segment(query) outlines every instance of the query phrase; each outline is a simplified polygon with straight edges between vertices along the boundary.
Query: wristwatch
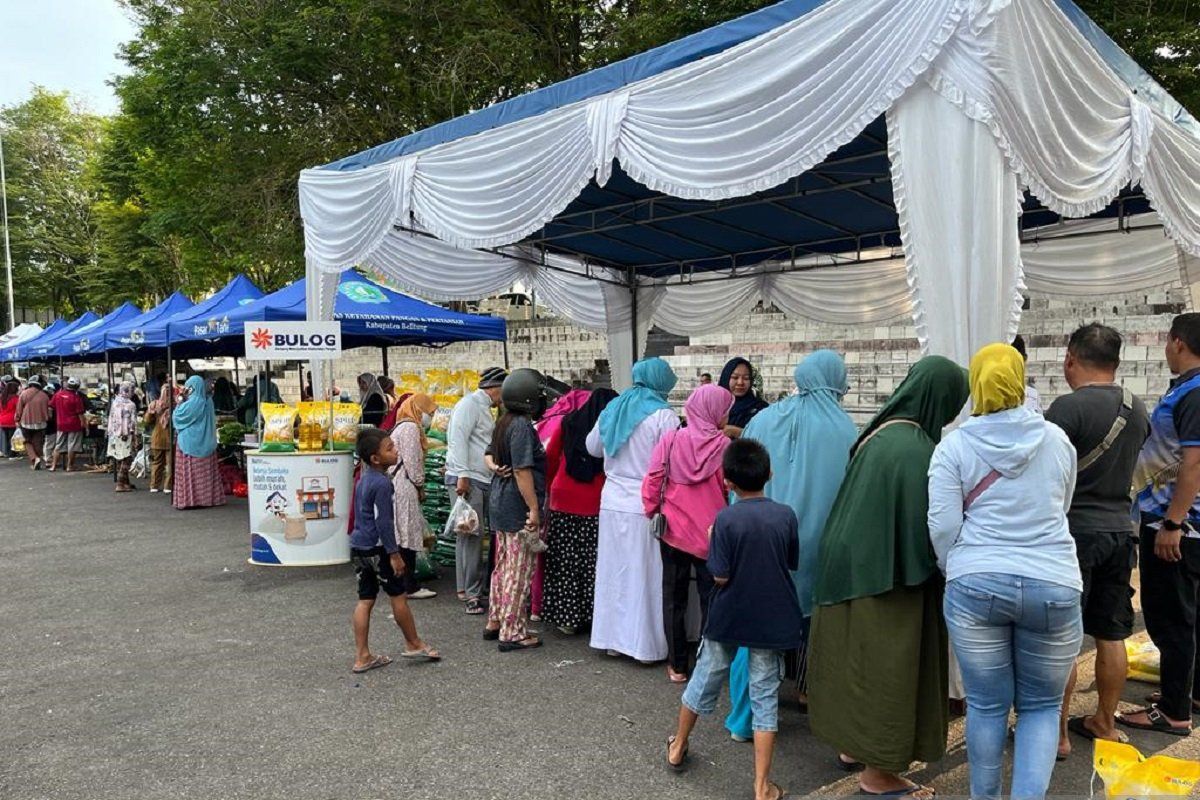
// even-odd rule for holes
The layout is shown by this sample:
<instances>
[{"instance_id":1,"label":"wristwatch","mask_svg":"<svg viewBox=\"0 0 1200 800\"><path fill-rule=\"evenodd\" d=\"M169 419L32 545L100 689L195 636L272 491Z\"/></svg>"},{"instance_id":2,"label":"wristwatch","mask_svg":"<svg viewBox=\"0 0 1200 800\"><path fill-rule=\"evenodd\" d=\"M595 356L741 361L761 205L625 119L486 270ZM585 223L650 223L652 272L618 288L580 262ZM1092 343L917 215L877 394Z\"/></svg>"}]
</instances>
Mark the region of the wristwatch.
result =
<instances>
[{"instance_id":1,"label":"wristwatch","mask_svg":"<svg viewBox=\"0 0 1200 800\"><path fill-rule=\"evenodd\" d=\"M1168 518L1163 520L1162 527L1164 531L1173 532L1182 531L1186 532L1191 529L1187 520L1180 522L1176 522Z\"/></svg>"}]
</instances>

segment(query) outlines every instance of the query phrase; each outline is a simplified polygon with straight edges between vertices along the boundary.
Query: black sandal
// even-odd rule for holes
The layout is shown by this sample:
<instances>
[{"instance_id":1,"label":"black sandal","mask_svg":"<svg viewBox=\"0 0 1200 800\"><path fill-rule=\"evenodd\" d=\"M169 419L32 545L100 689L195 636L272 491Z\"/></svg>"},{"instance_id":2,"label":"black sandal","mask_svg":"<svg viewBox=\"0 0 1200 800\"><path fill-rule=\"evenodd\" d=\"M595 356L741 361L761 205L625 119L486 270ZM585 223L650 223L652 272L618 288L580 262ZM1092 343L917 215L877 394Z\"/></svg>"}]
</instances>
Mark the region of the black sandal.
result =
<instances>
[{"instance_id":1,"label":"black sandal","mask_svg":"<svg viewBox=\"0 0 1200 800\"><path fill-rule=\"evenodd\" d=\"M485 628L482 635L482 638L487 641L494 641L498 640L500 634L499 629L491 629Z\"/></svg>"},{"instance_id":2,"label":"black sandal","mask_svg":"<svg viewBox=\"0 0 1200 800\"><path fill-rule=\"evenodd\" d=\"M506 642L500 642L498 646L500 652L511 652L535 649L542 646L542 640L533 637L529 637L522 640Z\"/></svg>"},{"instance_id":3,"label":"black sandal","mask_svg":"<svg viewBox=\"0 0 1200 800\"><path fill-rule=\"evenodd\" d=\"M847 773L853 773L865 770L865 765L857 760L847 761L843 759L841 754L836 755L836 763L841 770Z\"/></svg>"},{"instance_id":4,"label":"black sandal","mask_svg":"<svg viewBox=\"0 0 1200 800\"><path fill-rule=\"evenodd\" d=\"M1157 732L1182 737L1190 736L1192 729L1190 725L1186 727L1176 727L1155 704L1147 708L1141 709L1129 713L1145 713L1150 724L1130 722L1124 715L1118 715L1116 719L1117 723L1131 729Z\"/></svg>"}]
</instances>

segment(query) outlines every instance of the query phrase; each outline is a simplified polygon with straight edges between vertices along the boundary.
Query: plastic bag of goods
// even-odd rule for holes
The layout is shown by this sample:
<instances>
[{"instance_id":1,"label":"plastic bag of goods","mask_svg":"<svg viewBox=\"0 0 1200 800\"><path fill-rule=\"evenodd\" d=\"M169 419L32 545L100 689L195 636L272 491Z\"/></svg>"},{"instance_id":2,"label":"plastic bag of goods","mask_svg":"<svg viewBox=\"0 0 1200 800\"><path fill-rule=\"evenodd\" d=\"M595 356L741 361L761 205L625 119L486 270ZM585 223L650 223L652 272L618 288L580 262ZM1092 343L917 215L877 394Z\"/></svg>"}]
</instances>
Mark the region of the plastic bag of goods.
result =
<instances>
[{"instance_id":1,"label":"plastic bag of goods","mask_svg":"<svg viewBox=\"0 0 1200 800\"><path fill-rule=\"evenodd\" d=\"M1100 739L1094 741L1093 765L1095 774L1103 780L1106 797L1112 800L1173 796L1188 796L1200 778L1200 762L1180 759L1159 755L1146 758L1133 746Z\"/></svg>"},{"instance_id":2,"label":"plastic bag of goods","mask_svg":"<svg viewBox=\"0 0 1200 800\"><path fill-rule=\"evenodd\" d=\"M354 450L359 430L362 408L356 403L338 403L333 406L331 437L333 450L348 451Z\"/></svg>"},{"instance_id":3,"label":"plastic bag of goods","mask_svg":"<svg viewBox=\"0 0 1200 800\"><path fill-rule=\"evenodd\" d=\"M293 427L297 411L292 407L285 404L263 403L261 407L261 415L263 422L263 436L260 448L262 452L291 452L295 450L295 444Z\"/></svg>"},{"instance_id":4,"label":"plastic bag of goods","mask_svg":"<svg viewBox=\"0 0 1200 800\"><path fill-rule=\"evenodd\" d=\"M1152 642L1136 642L1132 640L1126 640L1125 644L1128 665L1127 670L1128 679L1155 684L1160 683L1160 655L1158 650Z\"/></svg>"},{"instance_id":5,"label":"plastic bag of goods","mask_svg":"<svg viewBox=\"0 0 1200 800\"><path fill-rule=\"evenodd\" d=\"M11 436L9 446L12 451L19 452L24 449L25 443L24 434L20 428L16 428Z\"/></svg>"},{"instance_id":6,"label":"plastic bag of goods","mask_svg":"<svg viewBox=\"0 0 1200 800\"><path fill-rule=\"evenodd\" d=\"M298 413L300 418L298 443L299 451L314 451L324 449L328 443L330 424L330 408L328 402L301 402L298 406Z\"/></svg>"},{"instance_id":7,"label":"plastic bag of goods","mask_svg":"<svg viewBox=\"0 0 1200 800\"><path fill-rule=\"evenodd\" d=\"M448 429L452 408L446 404L440 404L433 415L430 430L445 433Z\"/></svg>"},{"instance_id":8,"label":"plastic bag of goods","mask_svg":"<svg viewBox=\"0 0 1200 800\"><path fill-rule=\"evenodd\" d=\"M426 371L424 377L427 393L431 395L436 395L443 394L445 389L451 384L451 373L444 369L435 368Z\"/></svg>"},{"instance_id":9,"label":"plastic bag of goods","mask_svg":"<svg viewBox=\"0 0 1200 800\"><path fill-rule=\"evenodd\" d=\"M480 522L478 514L463 497L458 497L451 509L444 531L444 536L476 536L480 534Z\"/></svg>"},{"instance_id":10,"label":"plastic bag of goods","mask_svg":"<svg viewBox=\"0 0 1200 800\"><path fill-rule=\"evenodd\" d=\"M472 369L465 369L455 373L455 379L462 396L469 394L477 389L481 378L480 373Z\"/></svg>"}]
</instances>

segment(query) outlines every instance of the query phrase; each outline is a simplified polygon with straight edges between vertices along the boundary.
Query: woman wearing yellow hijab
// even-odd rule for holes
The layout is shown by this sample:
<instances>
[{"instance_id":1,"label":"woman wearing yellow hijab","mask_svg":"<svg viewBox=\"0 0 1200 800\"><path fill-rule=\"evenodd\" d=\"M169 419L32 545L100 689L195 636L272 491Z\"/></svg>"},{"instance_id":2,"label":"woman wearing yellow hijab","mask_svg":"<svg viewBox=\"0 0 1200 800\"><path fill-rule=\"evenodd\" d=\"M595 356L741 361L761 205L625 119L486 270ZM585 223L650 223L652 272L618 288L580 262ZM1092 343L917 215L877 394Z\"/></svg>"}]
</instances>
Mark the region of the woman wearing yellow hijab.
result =
<instances>
[{"instance_id":1,"label":"woman wearing yellow hijab","mask_svg":"<svg viewBox=\"0 0 1200 800\"><path fill-rule=\"evenodd\" d=\"M416 579L416 551L422 548L426 524L423 517L421 503L424 496L425 476L424 461L428 443L426 432L437 407L436 402L426 394L419 393L411 396L400 405L391 437L397 448L398 462L393 472L395 533L400 553L405 562L406 570L402 578L407 596L412 599L426 599L436 596L436 592L420 587Z\"/></svg>"},{"instance_id":2,"label":"woman wearing yellow hijab","mask_svg":"<svg viewBox=\"0 0 1200 800\"><path fill-rule=\"evenodd\" d=\"M950 639L961 667L968 707L967 740L972 796L1044 797L1056 758L1061 697L1082 640L1080 571L1066 517L1074 490L1077 453L1064 432L1024 406L1024 361L1018 352L1007 344L989 344L971 360L969 382L973 403L973 417L942 439L930 463L928 528L938 563L947 580L944 609ZM1016 706L1017 720L1012 787L1002 793L1002 760L1009 709Z\"/></svg>"}]
</instances>

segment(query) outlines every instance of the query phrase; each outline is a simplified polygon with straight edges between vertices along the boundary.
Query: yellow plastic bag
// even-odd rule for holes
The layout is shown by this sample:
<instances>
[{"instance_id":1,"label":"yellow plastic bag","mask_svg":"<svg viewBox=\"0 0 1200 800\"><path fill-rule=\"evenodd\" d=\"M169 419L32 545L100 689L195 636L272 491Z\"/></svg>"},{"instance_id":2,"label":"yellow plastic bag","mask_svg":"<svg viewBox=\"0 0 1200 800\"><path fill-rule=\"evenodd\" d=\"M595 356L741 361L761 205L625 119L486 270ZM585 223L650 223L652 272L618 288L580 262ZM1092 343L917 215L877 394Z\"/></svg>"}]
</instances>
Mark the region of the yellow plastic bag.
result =
<instances>
[{"instance_id":1,"label":"yellow plastic bag","mask_svg":"<svg viewBox=\"0 0 1200 800\"><path fill-rule=\"evenodd\" d=\"M295 450L294 432L293 427L296 415L296 409L285 404L277 404L265 403L261 405L261 415L263 422L263 437L261 448L262 452L291 452Z\"/></svg>"},{"instance_id":2,"label":"yellow plastic bag","mask_svg":"<svg viewBox=\"0 0 1200 800\"><path fill-rule=\"evenodd\" d=\"M362 409L357 403L338 403L334 404L331 437L333 450L349 451L354 450L359 430Z\"/></svg>"},{"instance_id":3,"label":"yellow plastic bag","mask_svg":"<svg viewBox=\"0 0 1200 800\"><path fill-rule=\"evenodd\" d=\"M1137 642L1130 640L1126 640L1125 645L1128 663L1127 672L1128 679L1154 684L1160 684L1160 655L1158 650L1151 641Z\"/></svg>"},{"instance_id":4,"label":"yellow plastic bag","mask_svg":"<svg viewBox=\"0 0 1200 800\"><path fill-rule=\"evenodd\" d=\"M1111 800L1120 800L1166 796L1188 796L1200 778L1200 762L1157 755L1148 759L1142 756L1138 750L1130 745L1096 739L1093 760L1095 774L1100 776L1105 785L1105 796Z\"/></svg>"}]
</instances>

